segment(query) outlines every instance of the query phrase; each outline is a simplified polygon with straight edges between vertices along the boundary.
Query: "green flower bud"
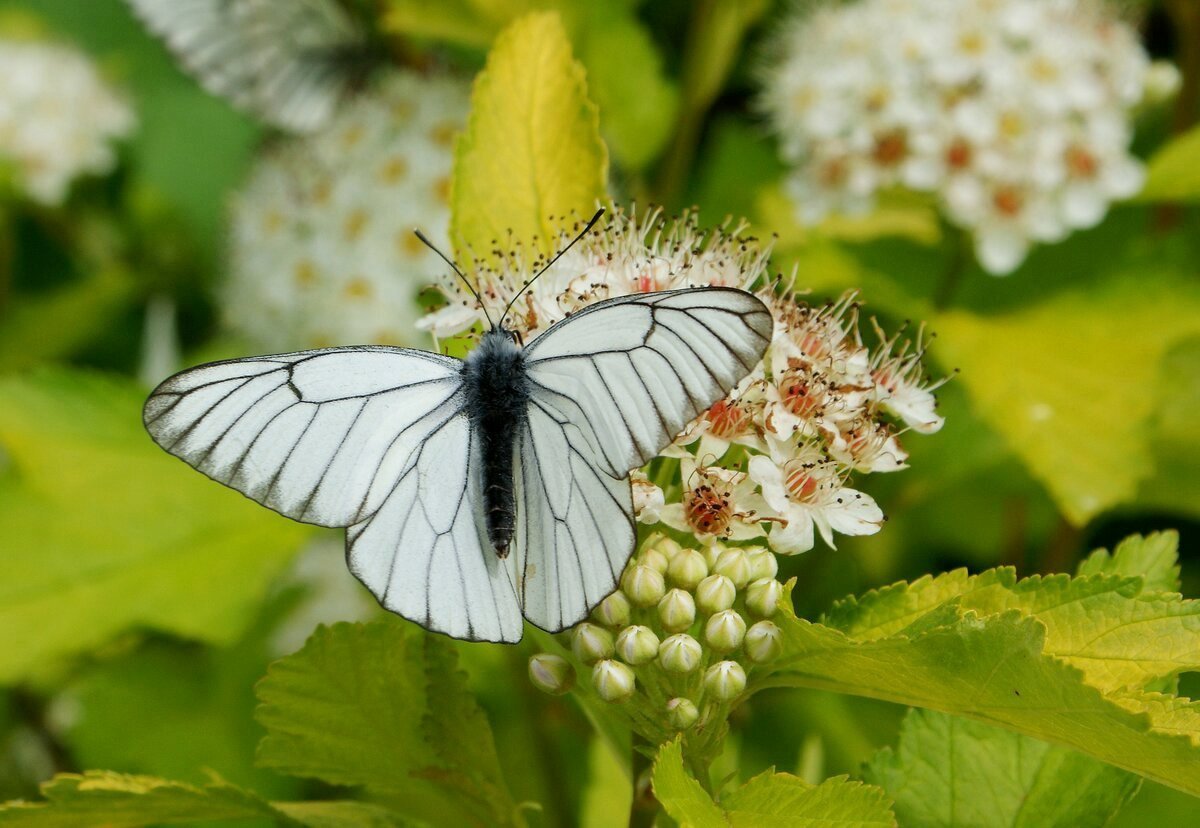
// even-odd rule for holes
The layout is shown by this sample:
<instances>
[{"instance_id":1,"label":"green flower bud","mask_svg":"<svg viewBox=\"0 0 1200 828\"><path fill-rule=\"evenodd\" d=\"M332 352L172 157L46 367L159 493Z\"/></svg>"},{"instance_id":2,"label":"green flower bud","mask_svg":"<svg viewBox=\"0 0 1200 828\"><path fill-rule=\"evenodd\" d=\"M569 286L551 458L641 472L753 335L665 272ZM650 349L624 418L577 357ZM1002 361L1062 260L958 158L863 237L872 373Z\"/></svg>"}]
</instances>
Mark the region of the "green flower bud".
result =
<instances>
[{"instance_id":1,"label":"green flower bud","mask_svg":"<svg viewBox=\"0 0 1200 828\"><path fill-rule=\"evenodd\" d=\"M737 589L743 588L751 581L751 569L749 560L744 550L735 548L724 550L713 566L712 571L717 574L724 575L729 578Z\"/></svg>"},{"instance_id":2,"label":"green flower bud","mask_svg":"<svg viewBox=\"0 0 1200 828\"><path fill-rule=\"evenodd\" d=\"M589 664L599 660L609 658L613 653L613 637L609 631L595 624L585 622L574 628L572 640L572 649L576 657L585 664Z\"/></svg>"},{"instance_id":3,"label":"green flower bud","mask_svg":"<svg viewBox=\"0 0 1200 828\"><path fill-rule=\"evenodd\" d=\"M660 535L649 542L648 546L662 554L669 562L682 548L679 543L668 537Z\"/></svg>"},{"instance_id":4,"label":"green flower bud","mask_svg":"<svg viewBox=\"0 0 1200 828\"><path fill-rule=\"evenodd\" d=\"M684 698L672 698L667 702L666 707L668 720L672 727L678 730L686 730L693 726L699 717L699 712L696 706L691 700Z\"/></svg>"},{"instance_id":5,"label":"green flower bud","mask_svg":"<svg viewBox=\"0 0 1200 828\"><path fill-rule=\"evenodd\" d=\"M528 672L530 680L537 688L551 695L562 695L574 687L576 677L574 669L568 661L557 655L546 653L538 653L530 658L528 664Z\"/></svg>"},{"instance_id":6,"label":"green flower bud","mask_svg":"<svg viewBox=\"0 0 1200 828\"><path fill-rule=\"evenodd\" d=\"M692 594L677 588L669 590L658 604L657 610L663 629L669 632L676 633L685 631L690 628L695 619L696 611L695 603Z\"/></svg>"},{"instance_id":7,"label":"green flower bud","mask_svg":"<svg viewBox=\"0 0 1200 828\"><path fill-rule=\"evenodd\" d=\"M668 574L671 580L678 586L687 590L693 590L708 574L708 566L703 554L693 549L683 549L670 560Z\"/></svg>"},{"instance_id":8,"label":"green flower bud","mask_svg":"<svg viewBox=\"0 0 1200 828\"><path fill-rule=\"evenodd\" d=\"M778 572L778 561L775 555L767 549L762 547L745 548L751 571L751 581L767 578L774 579Z\"/></svg>"},{"instance_id":9,"label":"green flower bud","mask_svg":"<svg viewBox=\"0 0 1200 828\"><path fill-rule=\"evenodd\" d=\"M772 578L765 578L752 582L747 588L745 593L746 607L755 615L761 618L768 618L774 615L783 594L783 585L778 581Z\"/></svg>"},{"instance_id":10,"label":"green flower bud","mask_svg":"<svg viewBox=\"0 0 1200 828\"><path fill-rule=\"evenodd\" d=\"M645 566L639 564L627 571L624 579L623 590L633 605L645 607L653 606L663 597L666 588L664 578L661 572L651 567Z\"/></svg>"},{"instance_id":11,"label":"green flower bud","mask_svg":"<svg viewBox=\"0 0 1200 828\"><path fill-rule=\"evenodd\" d=\"M733 582L726 576L718 574L708 576L702 580L695 590L696 602L699 609L704 612L710 614L731 608L736 597L736 589Z\"/></svg>"},{"instance_id":12,"label":"green flower bud","mask_svg":"<svg viewBox=\"0 0 1200 828\"><path fill-rule=\"evenodd\" d=\"M633 695L636 685L636 680L633 671L626 665L614 660L607 659L599 661L594 665L592 673L592 681L597 693L603 700L611 702L623 702Z\"/></svg>"},{"instance_id":13,"label":"green flower bud","mask_svg":"<svg viewBox=\"0 0 1200 828\"><path fill-rule=\"evenodd\" d=\"M782 652L782 634L780 629L770 621L763 620L752 625L746 633L744 640L744 648L747 656L756 663L764 663L775 659Z\"/></svg>"},{"instance_id":14,"label":"green flower bud","mask_svg":"<svg viewBox=\"0 0 1200 828\"><path fill-rule=\"evenodd\" d=\"M661 574L665 574L668 571L669 561L667 556L657 548L651 547L642 551L638 558L638 563L642 566L648 567L656 571Z\"/></svg>"},{"instance_id":15,"label":"green flower bud","mask_svg":"<svg viewBox=\"0 0 1200 828\"><path fill-rule=\"evenodd\" d=\"M658 661L661 667L665 670L676 673L687 673L693 671L699 666L702 655L702 649L700 643L690 636L685 634L677 634L669 637L662 642L659 648Z\"/></svg>"},{"instance_id":16,"label":"green flower bud","mask_svg":"<svg viewBox=\"0 0 1200 828\"><path fill-rule=\"evenodd\" d=\"M609 627L623 627L629 623L631 615L631 604L623 592L617 590L601 601L592 614L594 620L604 626Z\"/></svg>"},{"instance_id":17,"label":"green flower bud","mask_svg":"<svg viewBox=\"0 0 1200 828\"><path fill-rule=\"evenodd\" d=\"M705 557L706 563L710 570L714 567L717 561L727 548L719 544L704 547L703 553Z\"/></svg>"},{"instance_id":18,"label":"green flower bud","mask_svg":"<svg viewBox=\"0 0 1200 828\"><path fill-rule=\"evenodd\" d=\"M704 676L704 684L707 691L721 701L729 701L734 699L744 691L746 684L746 674L741 665L733 661L723 661L709 667Z\"/></svg>"},{"instance_id":19,"label":"green flower bud","mask_svg":"<svg viewBox=\"0 0 1200 828\"><path fill-rule=\"evenodd\" d=\"M705 627L705 638L712 648L719 652L726 652L734 650L741 644L746 632L746 624L742 617L734 610L728 609L714 614L708 620Z\"/></svg>"},{"instance_id":20,"label":"green flower bud","mask_svg":"<svg viewBox=\"0 0 1200 828\"><path fill-rule=\"evenodd\" d=\"M618 635L616 641L616 652L627 663L637 666L651 661L657 656L660 642L656 634L649 628L645 626L631 626L622 630Z\"/></svg>"}]
</instances>

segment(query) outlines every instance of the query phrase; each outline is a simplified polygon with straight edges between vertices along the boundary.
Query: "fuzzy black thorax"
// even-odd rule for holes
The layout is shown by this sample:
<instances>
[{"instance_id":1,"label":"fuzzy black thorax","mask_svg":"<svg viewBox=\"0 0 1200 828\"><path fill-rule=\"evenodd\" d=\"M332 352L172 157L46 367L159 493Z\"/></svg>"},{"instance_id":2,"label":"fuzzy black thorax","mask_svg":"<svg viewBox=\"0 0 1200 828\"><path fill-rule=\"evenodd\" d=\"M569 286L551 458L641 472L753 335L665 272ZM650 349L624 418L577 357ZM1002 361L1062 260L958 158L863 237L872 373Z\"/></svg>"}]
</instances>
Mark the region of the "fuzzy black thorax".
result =
<instances>
[{"instance_id":1,"label":"fuzzy black thorax","mask_svg":"<svg viewBox=\"0 0 1200 828\"><path fill-rule=\"evenodd\" d=\"M504 328L493 328L484 335L478 347L466 357L462 370L467 412L475 432L479 436L483 478L483 496L488 536L497 554L504 558L508 553L515 526L514 454L517 437L524 429L529 392L522 350Z\"/></svg>"}]
</instances>

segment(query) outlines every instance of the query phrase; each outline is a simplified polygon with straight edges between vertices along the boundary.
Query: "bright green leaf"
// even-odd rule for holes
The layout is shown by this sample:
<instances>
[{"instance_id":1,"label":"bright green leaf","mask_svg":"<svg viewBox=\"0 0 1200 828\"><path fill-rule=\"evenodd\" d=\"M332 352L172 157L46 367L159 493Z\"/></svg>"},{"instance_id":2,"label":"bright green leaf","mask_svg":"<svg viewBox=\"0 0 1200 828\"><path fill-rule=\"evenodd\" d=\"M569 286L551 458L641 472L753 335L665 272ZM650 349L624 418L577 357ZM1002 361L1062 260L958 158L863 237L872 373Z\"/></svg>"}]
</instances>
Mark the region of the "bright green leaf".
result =
<instances>
[{"instance_id":1,"label":"bright green leaf","mask_svg":"<svg viewBox=\"0 0 1200 828\"><path fill-rule=\"evenodd\" d=\"M103 771L91 771L84 774L60 774L42 785L41 792L47 802L14 802L0 805L0 826L29 826L33 828L75 828L86 825L103 825L107 828L131 828L153 824L191 824L201 821L224 821L267 820L280 826L310 826L314 828L341 828L399 826L407 824L394 814L374 805L349 801L270 803L250 792L217 780L201 787L147 776L136 776Z\"/></svg>"},{"instance_id":2,"label":"bright green leaf","mask_svg":"<svg viewBox=\"0 0 1200 828\"><path fill-rule=\"evenodd\" d=\"M147 626L206 642L231 643L246 629L270 584L308 536L310 529L279 517L197 473L156 447L141 427L142 390L130 383L60 370L0 381L0 447L8 467L0 467L0 532L6 552L0 556L0 629L20 646L0 647L0 681L14 681L59 659L92 648L131 626Z\"/></svg>"},{"instance_id":3,"label":"bright green leaf","mask_svg":"<svg viewBox=\"0 0 1200 828\"><path fill-rule=\"evenodd\" d=\"M889 827L897 824L882 789L841 777L826 780L818 785L812 785L796 776L768 771L753 778L740 787L723 795L718 805L688 772L684 764L681 740L662 745L654 764L653 787L656 797L670 816L684 827L701 828L732 826L736 828L771 828L778 826L815 825L852 828Z\"/></svg>"},{"instance_id":4,"label":"bright green leaf","mask_svg":"<svg viewBox=\"0 0 1200 828\"><path fill-rule=\"evenodd\" d=\"M887 795L880 788L843 777L828 779L815 786L791 774L766 772L751 779L738 789L722 797L721 806L729 812L729 823L736 828L807 825L854 828L888 827L897 825Z\"/></svg>"},{"instance_id":5,"label":"bright green leaf","mask_svg":"<svg viewBox=\"0 0 1200 828\"><path fill-rule=\"evenodd\" d=\"M481 255L490 250L494 239L506 238L510 229L514 238L527 243L535 239L544 253L555 245L559 227L550 217L587 216L606 195L607 151L599 135L597 107L588 99L584 69L574 58L560 19L555 13L537 13L519 19L498 36L482 73L476 79L469 122L457 145L452 198L452 238L460 256L470 249Z\"/></svg>"},{"instance_id":6,"label":"bright green leaf","mask_svg":"<svg viewBox=\"0 0 1200 828\"><path fill-rule=\"evenodd\" d=\"M342 623L316 631L302 650L273 664L256 690L262 703L257 716L269 733L259 746L259 764L298 776L318 778L334 784L365 787L370 794L395 805L404 815L455 820L467 824L506 824L514 813L486 719L468 692L451 643L398 620L386 619L365 625Z\"/></svg>"},{"instance_id":7,"label":"bright green leaf","mask_svg":"<svg viewBox=\"0 0 1200 828\"><path fill-rule=\"evenodd\" d=\"M878 754L868 768L867 779L883 787L894 800L897 816L904 825L939 826L972 825L981 828L1075 828L1079 826L1103 826L1138 789L1140 778L1072 751L981 723L929 711L913 710L904 721L897 750L885 749Z\"/></svg>"},{"instance_id":8,"label":"bright green leaf","mask_svg":"<svg viewBox=\"0 0 1200 828\"><path fill-rule=\"evenodd\" d=\"M1200 794L1200 717L1189 703L1165 696L1128 692L1106 694L1086 683L1083 671L1047 653L1047 625L1015 609L994 615L962 610L956 600L938 604L897 633L862 641L833 628L804 621L785 609L778 622L784 632L785 650L772 675L759 686L804 686L855 694L969 717L1077 750L1101 760L1194 794ZM997 584L978 593L1003 597L1002 576L994 576ZM1140 589L1140 579L1128 579L1133 595Z\"/></svg>"},{"instance_id":9,"label":"bright green leaf","mask_svg":"<svg viewBox=\"0 0 1200 828\"><path fill-rule=\"evenodd\" d=\"M685 767L681 740L677 739L660 747L653 766L652 785L655 796L669 816L685 828L723 828L727 825L724 812Z\"/></svg>"},{"instance_id":10,"label":"bright green leaf","mask_svg":"<svg viewBox=\"0 0 1200 828\"><path fill-rule=\"evenodd\" d=\"M1147 180L1138 200L1145 201L1169 201L1192 202L1200 201L1200 126L1173 140L1155 154L1148 163Z\"/></svg>"},{"instance_id":11,"label":"bright green leaf","mask_svg":"<svg viewBox=\"0 0 1200 828\"><path fill-rule=\"evenodd\" d=\"M1147 422L1157 403L1158 368L1170 345L1200 332L1200 293L1182 281L1148 279L1139 285L1090 293L1060 295L1032 308L1003 315L983 316L963 311L948 312L937 318L938 339L934 349L942 363L962 370L958 380L968 389L977 413L1008 441L1011 448L1049 490L1065 515L1078 526L1105 509L1133 498L1139 481L1152 472Z\"/></svg>"},{"instance_id":12,"label":"bright green leaf","mask_svg":"<svg viewBox=\"0 0 1200 828\"><path fill-rule=\"evenodd\" d=\"M1180 568L1178 564L1178 533L1174 531L1165 531L1144 536L1132 536L1122 541L1111 554L1105 549L1096 549L1079 565L1078 574L1083 576L1101 574L1141 577L1146 592L1180 592Z\"/></svg>"}]
</instances>

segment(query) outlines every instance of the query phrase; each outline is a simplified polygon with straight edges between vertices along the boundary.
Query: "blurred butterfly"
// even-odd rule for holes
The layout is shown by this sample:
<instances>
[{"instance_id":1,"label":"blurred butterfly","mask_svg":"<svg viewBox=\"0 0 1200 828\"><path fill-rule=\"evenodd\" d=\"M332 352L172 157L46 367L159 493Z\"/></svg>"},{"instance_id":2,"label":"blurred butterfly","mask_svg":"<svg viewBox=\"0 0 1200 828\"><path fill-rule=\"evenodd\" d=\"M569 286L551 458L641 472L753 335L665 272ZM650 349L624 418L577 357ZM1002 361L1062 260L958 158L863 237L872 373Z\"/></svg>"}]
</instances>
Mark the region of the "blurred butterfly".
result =
<instances>
[{"instance_id":1,"label":"blurred butterfly","mask_svg":"<svg viewBox=\"0 0 1200 828\"><path fill-rule=\"evenodd\" d=\"M335 0L126 0L148 29L163 39L174 55L207 91L279 128L295 132L309 132L324 126L342 99L363 82L373 57L365 28Z\"/></svg>"},{"instance_id":2,"label":"blurred butterfly","mask_svg":"<svg viewBox=\"0 0 1200 828\"><path fill-rule=\"evenodd\" d=\"M516 642L522 637L522 617L552 633L579 622L614 588L637 543L629 473L655 457L696 416L720 399L759 363L772 333L771 313L755 295L737 289L712 287L627 295L586 306L525 345L504 325L508 308L464 361L420 350L385 347L342 347L219 362L184 371L163 382L145 403L144 423L156 443L216 480L293 519L329 527L347 527L348 567L387 609L431 629L462 639Z\"/></svg>"}]
</instances>

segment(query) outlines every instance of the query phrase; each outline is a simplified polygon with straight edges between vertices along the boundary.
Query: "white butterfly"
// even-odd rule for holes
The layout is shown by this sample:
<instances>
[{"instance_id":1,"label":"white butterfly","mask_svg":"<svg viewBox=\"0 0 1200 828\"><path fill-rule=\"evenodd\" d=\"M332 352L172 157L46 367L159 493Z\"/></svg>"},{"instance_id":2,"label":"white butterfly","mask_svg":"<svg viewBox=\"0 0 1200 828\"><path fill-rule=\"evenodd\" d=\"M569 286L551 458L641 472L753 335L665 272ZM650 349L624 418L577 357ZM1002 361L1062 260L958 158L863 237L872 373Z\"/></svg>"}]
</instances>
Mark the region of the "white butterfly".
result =
<instances>
[{"instance_id":1,"label":"white butterfly","mask_svg":"<svg viewBox=\"0 0 1200 828\"><path fill-rule=\"evenodd\" d=\"M172 52L205 89L283 129L307 133L325 124L343 97L362 79L362 60L366 52L366 34L355 20L334 0L126 0L147 28L164 40Z\"/></svg>"},{"instance_id":2,"label":"white butterfly","mask_svg":"<svg viewBox=\"0 0 1200 828\"><path fill-rule=\"evenodd\" d=\"M292 519L347 529L347 565L386 609L457 639L519 642L523 618L552 633L576 624L613 589L637 542L628 473L656 456L692 420L724 395L759 362L772 334L772 317L763 303L747 291L713 287L621 296L586 307L522 347L500 319L464 361L420 350L380 347L332 348L207 364L175 375L153 391L144 408L145 426L158 444L202 472Z\"/></svg>"}]
</instances>

